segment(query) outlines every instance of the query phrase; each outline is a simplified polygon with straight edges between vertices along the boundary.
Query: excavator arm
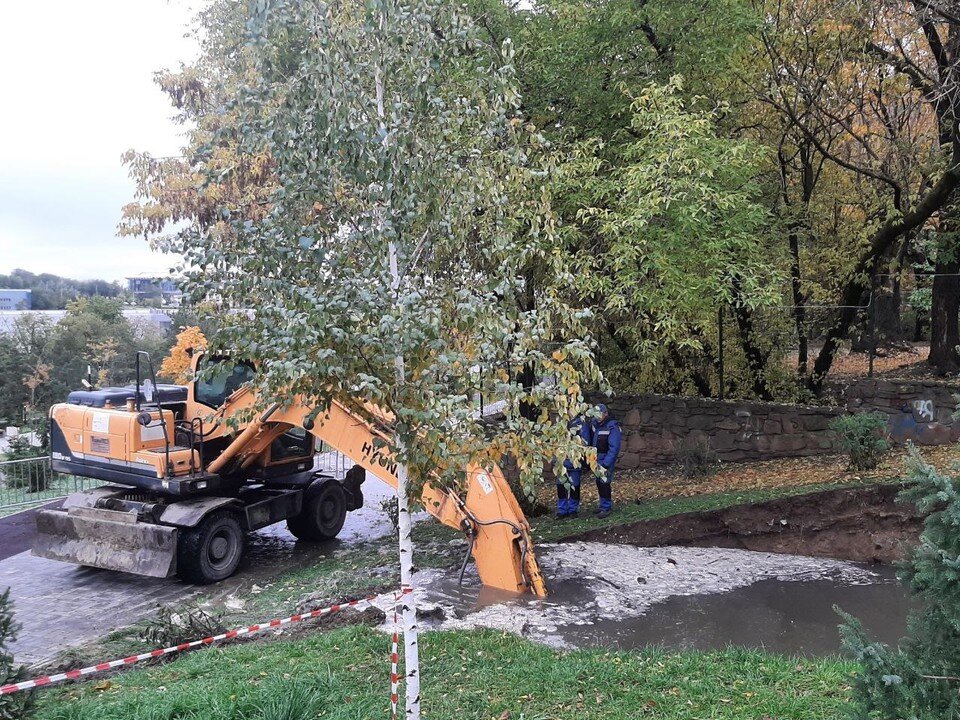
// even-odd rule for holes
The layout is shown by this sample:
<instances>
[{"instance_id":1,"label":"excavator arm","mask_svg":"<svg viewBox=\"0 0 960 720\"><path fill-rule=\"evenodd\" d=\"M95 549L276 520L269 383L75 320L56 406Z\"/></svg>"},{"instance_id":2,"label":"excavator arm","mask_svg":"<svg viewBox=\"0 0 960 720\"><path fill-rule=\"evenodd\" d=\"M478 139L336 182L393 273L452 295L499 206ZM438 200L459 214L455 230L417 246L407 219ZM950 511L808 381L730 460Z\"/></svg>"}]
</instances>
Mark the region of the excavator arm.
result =
<instances>
[{"instance_id":1,"label":"excavator arm","mask_svg":"<svg viewBox=\"0 0 960 720\"><path fill-rule=\"evenodd\" d=\"M148 398L146 384L76 393L51 408L51 462L54 469L119 484L71 494L62 508L39 512L34 554L58 560L159 577L176 573L195 582L216 582L234 572L242 552L241 527L253 529L301 514L302 496L293 489L278 493L252 485L243 492L257 465L267 466L273 462L272 442L292 428L302 428L395 489L398 481L390 417L377 407L365 406L362 414L335 400L321 413L302 397L292 397L263 411L264 402L252 388L253 364L226 362L220 372L188 386L158 386L153 378ZM443 487L437 473L424 484L421 497L426 510L444 524L467 533L482 583L505 591L547 594L533 550L530 528L500 469L471 465L465 468L465 492ZM198 371L201 353L193 357L193 370Z\"/></svg>"},{"instance_id":2,"label":"excavator arm","mask_svg":"<svg viewBox=\"0 0 960 720\"><path fill-rule=\"evenodd\" d=\"M466 469L466 497L431 482L424 483L421 499L426 510L445 525L465 532L470 540L480 579L485 585L512 592L532 592L541 597L546 595L546 587L534 553L530 527L501 470L495 466L489 469L469 464ZM368 421L335 399L325 411L315 417L308 405L296 398L286 406L276 404L249 422L230 444L206 469L213 474L231 466L248 467L266 452L275 438L292 427L302 428L394 488L398 488L397 465L391 453L392 440L387 429ZM231 396L217 414L221 420L253 410L257 397L247 386ZM371 415L384 417L374 407Z\"/></svg>"}]
</instances>

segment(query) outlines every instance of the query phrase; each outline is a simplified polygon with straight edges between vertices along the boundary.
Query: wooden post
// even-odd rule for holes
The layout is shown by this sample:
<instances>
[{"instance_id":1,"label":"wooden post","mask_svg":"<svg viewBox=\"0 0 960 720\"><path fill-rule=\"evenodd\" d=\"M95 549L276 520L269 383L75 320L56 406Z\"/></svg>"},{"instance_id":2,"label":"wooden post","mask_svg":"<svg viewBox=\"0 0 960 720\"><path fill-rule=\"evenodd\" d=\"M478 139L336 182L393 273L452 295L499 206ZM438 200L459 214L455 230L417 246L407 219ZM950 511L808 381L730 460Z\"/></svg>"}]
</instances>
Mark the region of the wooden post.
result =
<instances>
[{"instance_id":1,"label":"wooden post","mask_svg":"<svg viewBox=\"0 0 960 720\"><path fill-rule=\"evenodd\" d=\"M722 400L725 398L725 379L724 356L724 309L722 305L718 308L718 363L719 385L719 399Z\"/></svg>"}]
</instances>

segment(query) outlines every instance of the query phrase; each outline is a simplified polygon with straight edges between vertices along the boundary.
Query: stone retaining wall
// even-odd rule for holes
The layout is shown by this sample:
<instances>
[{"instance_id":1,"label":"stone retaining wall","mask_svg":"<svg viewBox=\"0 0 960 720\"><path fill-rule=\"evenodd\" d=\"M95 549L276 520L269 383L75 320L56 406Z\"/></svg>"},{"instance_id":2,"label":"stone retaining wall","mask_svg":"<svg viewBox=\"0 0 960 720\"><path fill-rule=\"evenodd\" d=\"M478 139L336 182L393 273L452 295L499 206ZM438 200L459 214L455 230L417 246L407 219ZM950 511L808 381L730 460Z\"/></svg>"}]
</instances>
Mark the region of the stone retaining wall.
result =
<instances>
[{"instance_id":1,"label":"stone retaining wall","mask_svg":"<svg viewBox=\"0 0 960 720\"><path fill-rule=\"evenodd\" d=\"M620 420L623 431L623 440L619 466L625 468L645 467L672 462L682 446L707 440L721 461L731 461L809 455L835 451L835 441L827 427L832 419L844 413L842 409L653 395L621 395L606 401L613 415Z\"/></svg>"},{"instance_id":2,"label":"stone retaining wall","mask_svg":"<svg viewBox=\"0 0 960 720\"><path fill-rule=\"evenodd\" d=\"M903 381L880 379L862 379L846 389L847 409L852 412L878 411L888 415L890 436L893 440L901 443L909 440L922 445L936 445L959 441L960 437L960 423L952 419L957 407L957 396L960 392L960 385L940 381Z\"/></svg>"},{"instance_id":3,"label":"stone retaining wall","mask_svg":"<svg viewBox=\"0 0 960 720\"><path fill-rule=\"evenodd\" d=\"M924 445L943 444L960 440L960 422L953 420L960 384L934 381L901 381L881 379L862 379L846 388L846 408L837 408L654 395L621 395L605 401L623 428L623 443L619 463L622 468L648 467L673 462L679 448L707 440L721 461L751 460L810 455L839 451L836 440L827 427L832 419L848 412L882 412L890 417L890 437L899 444L909 440Z\"/></svg>"}]
</instances>

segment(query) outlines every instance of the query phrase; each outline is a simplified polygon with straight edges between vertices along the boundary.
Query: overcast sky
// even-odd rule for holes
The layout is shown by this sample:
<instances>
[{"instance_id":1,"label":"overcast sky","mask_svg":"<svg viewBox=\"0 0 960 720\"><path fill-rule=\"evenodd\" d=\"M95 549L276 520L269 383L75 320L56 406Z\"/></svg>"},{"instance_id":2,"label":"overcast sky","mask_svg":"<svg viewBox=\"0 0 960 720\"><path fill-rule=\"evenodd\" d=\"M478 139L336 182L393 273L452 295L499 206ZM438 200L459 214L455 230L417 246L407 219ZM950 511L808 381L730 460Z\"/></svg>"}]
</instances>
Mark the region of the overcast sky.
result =
<instances>
[{"instance_id":1,"label":"overcast sky","mask_svg":"<svg viewBox=\"0 0 960 720\"><path fill-rule=\"evenodd\" d=\"M144 272L163 273L172 265L168 257L151 252L143 240L115 235L121 207L133 198L133 186L119 157L130 148L162 155L178 154L182 129L170 119L174 111L153 81L153 72L191 61L198 53L193 39L184 38L200 0L34 0L27 2L5 2L0 13L0 74L3 100L0 115L0 274L19 268L83 279L98 277L113 280Z\"/></svg>"}]
</instances>

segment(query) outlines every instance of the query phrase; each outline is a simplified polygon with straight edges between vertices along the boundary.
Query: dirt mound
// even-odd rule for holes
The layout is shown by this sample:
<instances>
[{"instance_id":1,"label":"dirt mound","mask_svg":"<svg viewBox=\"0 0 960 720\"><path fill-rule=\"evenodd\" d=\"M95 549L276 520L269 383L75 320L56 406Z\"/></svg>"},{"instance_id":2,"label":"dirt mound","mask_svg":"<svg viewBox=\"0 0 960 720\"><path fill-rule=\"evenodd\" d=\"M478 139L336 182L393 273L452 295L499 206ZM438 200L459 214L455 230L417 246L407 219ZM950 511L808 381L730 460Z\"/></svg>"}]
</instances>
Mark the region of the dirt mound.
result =
<instances>
[{"instance_id":1,"label":"dirt mound","mask_svg":"<svg viewBox=\"0 0 960 720\"><path fill-rule=\"evenodd\" d=\"M568 539L648 546L667 546L719 547L834 558L865 562L893 562L903 558L908 547L915 544L922 528L922 520L913 507L895 502L900 485L878 485L827 491L726 508L721 510L687 513L665 518L587 532Z\"/></svg>"}]
</instances>

